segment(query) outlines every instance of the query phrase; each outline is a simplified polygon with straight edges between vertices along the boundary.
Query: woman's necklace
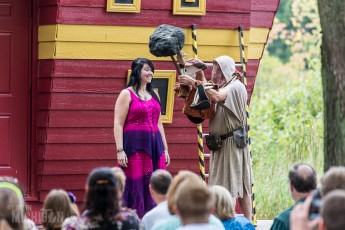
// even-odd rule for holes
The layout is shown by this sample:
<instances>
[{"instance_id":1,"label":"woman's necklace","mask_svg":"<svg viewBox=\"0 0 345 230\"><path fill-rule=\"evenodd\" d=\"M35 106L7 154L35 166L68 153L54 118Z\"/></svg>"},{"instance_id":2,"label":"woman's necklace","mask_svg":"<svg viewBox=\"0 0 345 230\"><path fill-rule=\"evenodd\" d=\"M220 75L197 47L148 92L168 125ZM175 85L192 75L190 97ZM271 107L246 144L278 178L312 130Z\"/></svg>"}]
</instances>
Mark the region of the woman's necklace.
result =
<instances>
[{"instance_id":1,"label":"woman's necklace","mask_svg":"<svg viewBox=\"0 0 345 230\"><path fill-rule=\"evenodd\" d=\"M146 90L144 91L139 90L138 92L140 97L143 97L145 101L146 100L148 99L148 94L147 96L148 92Z\"/></svg>"}]
</instances>

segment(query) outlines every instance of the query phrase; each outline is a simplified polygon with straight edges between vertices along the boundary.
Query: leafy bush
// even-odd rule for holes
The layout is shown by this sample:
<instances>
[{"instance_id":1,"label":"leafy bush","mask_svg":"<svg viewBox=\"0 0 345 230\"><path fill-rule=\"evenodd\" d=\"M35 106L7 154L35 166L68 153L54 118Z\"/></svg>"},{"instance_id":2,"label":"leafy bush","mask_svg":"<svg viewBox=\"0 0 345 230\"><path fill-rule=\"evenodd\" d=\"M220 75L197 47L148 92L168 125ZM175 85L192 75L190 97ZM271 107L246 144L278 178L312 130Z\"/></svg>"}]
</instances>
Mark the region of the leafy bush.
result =
<instances>
[{"instance_id":1,"label":"leafy bush","mask_svg":"<svg viewBox=\"0 0 345 230\"><path fill-rule=\"evenodd\" d=\"M265 55L261 64L253 96L251 100L250 111L251 141L255 196L257 215L257 219L272 219L283 210L294 204L289 192L288 175L288 171L294 163L308 163L314 167L319 173L323 173L323 103L320 71L311 69L300 71L293 67L293 63L283 65L278 58Z\"/></svg>"}]
</instances>

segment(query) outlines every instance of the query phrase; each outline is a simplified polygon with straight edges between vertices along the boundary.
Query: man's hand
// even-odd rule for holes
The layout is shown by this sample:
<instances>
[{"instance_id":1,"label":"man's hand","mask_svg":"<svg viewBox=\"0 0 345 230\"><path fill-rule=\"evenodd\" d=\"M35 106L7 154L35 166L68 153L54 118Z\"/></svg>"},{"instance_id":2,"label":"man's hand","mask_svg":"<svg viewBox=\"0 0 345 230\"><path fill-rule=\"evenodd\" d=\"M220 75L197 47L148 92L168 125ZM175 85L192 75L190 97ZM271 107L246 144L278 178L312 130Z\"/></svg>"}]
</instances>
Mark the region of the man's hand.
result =
<instances>
[{"instance_id":1,"label":"man's hand","mask_svg":"<svg viewBox=\"0 0 345 230\"><path fill-rule=\"evenodd\" d=\"M179 77L178 75L178 80L180 84L189 85L193 86L195 84L196 80L195 80L191 77L188 75L180 75Z\"/></svg>"},{"instance_id":2,"label":"man's hand","mask_svg":"<svg viewBox=\"0 0 345 230\"><path fill-rule=\"evenodd\" d=\"M202 70L203 70L207 69L207 65L203 62L200 60L192 58L193 59L189 59L185 61L185 65L186 67L191 66L193 66Z\"/></svg>"},{"instance_id":3,"label":"man's hand","mask_svg":"<svg viewBox=\"0 0 345 230\"><path fill-rule=\"evenodd\" d=\"M302 203L297 203L291 212L290 217L290 229L293 230L316 230L320 221L320 218L315 218L317 219L311 220L309 218L309 211L311 203L313 198L309 195L306 200Z\"/></svg>"}]
</instances>

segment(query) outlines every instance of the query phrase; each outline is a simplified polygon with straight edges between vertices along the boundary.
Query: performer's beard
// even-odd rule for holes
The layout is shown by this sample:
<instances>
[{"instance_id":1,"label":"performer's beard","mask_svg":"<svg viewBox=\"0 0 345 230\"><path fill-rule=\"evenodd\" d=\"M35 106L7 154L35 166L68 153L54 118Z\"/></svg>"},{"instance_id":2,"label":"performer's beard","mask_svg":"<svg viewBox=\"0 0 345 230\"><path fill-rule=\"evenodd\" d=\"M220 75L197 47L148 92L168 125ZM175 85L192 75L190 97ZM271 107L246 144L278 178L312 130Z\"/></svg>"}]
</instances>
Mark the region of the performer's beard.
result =
<instances>
[{"instance_id":1,"label":"performer's beard","mask_svg":"<svg viewBox=\"0 0 345 230\"><path fill-rule=\"evenodd\" d=\"M212 72L212 76L211 80L220 87L222 87L226 82L226 80L221 71L214 71L216 72Z\"/></svg>"}]
</instances>

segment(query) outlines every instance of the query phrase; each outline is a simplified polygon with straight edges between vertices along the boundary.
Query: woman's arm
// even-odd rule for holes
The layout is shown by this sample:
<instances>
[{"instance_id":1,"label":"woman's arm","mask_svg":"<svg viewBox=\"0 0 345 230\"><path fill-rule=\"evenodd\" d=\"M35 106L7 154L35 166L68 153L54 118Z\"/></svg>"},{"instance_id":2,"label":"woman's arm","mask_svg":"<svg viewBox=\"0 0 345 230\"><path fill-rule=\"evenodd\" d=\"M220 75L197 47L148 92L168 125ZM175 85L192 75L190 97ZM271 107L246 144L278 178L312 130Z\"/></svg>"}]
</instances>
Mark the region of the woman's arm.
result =
<instances>
[{"instance_id":1,"label":"woman's arm","mask_svg":"<svg viewBox=\"0 0 345 230\"><path fill-rule=\"evenodd\" d=\"M166 165L168 166L170 163L170 157L168 151L168 147L166 139L164 130L163 125L161 119L161 114L158 121L158 128L160 132L161 135L164 148L165 157Z\"/></svg>"},{"instance_id":2,"label":"woman's arm","mask_svg":"<svg viewBox=\"0 0 345 230\"><path fill-rule=\"evenodd\" d=\"M126 155L123 149L123 129L125 121L126 120L129 108L130 98L130 92L127 90L122 90L117 99L114 110L114 133L115 141L117 149L117 158L120 165L124 167L127 167L128 160Z\"/></svg>"}]
</instances>

